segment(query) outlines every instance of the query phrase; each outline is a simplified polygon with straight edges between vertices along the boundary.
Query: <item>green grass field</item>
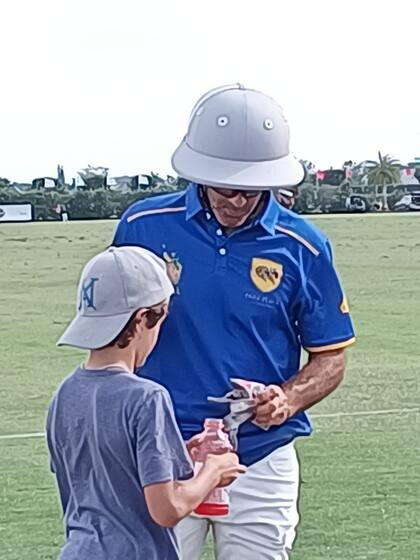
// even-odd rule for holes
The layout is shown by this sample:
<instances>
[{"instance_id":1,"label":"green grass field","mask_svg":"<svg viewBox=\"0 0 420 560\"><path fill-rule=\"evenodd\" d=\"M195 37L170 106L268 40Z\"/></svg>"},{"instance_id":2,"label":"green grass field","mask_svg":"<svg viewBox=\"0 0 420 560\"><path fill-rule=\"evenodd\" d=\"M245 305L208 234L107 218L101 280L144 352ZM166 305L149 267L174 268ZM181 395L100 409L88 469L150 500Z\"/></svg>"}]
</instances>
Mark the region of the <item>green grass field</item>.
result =
<instances>
[{"instance_id":1,"label":"green grass field","mask_svg":"<svg viewBox=\"0 0 420 560\"><path fill-rule=\"evenodd\" d=\"M314 409L315 436L298 442L302 481L300 502L301 522L292 560L415 560L420 558L420 359L418 333L420 322L420 215L316 217L316 222L330 235L335 248L336 261L347 290L358 334L358 343L349 353L349 365L346 380L339 390ZM44 414L51 395L61 378L80 362L83 354L69 349L56 349L55 342L73 313L77 279L82 266L88 258L108 244L115 224L110 222L71 223L15 224L0 225L0 338L1 342L0 413L0 435L42 432L44 425ZM38 438L0 439L0 559L5 560L43 560L56 558L62 538L62 524L54 480L49 472L44 439ZM203 558L209 560L213 557L209 546Z\"/></svg>"}]
</instances>

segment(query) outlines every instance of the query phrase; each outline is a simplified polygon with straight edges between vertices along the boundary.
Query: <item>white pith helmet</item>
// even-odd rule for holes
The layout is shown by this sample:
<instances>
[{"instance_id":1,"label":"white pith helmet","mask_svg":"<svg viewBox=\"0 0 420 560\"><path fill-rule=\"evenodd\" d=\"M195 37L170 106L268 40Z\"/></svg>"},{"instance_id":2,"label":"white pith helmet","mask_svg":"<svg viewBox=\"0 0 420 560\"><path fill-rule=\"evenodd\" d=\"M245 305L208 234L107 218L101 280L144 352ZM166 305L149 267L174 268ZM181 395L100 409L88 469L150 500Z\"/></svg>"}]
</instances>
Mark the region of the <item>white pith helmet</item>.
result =
<instances>
[{"instance_id":1,"label":"white pith helmet","mask_svg":"<svg viewBox=\"0 0 420 560\"><path fill-rule=\"evenodd\" d=\"M180 177L204 185L242 189L266 189L295 186L304 179L304 169L297 159L289 153L289 128L281 107L273 99L261 92L245 88L241 83L213 89L201 97L195 105L191 114L187 133L172 156L172 166Z\"/></svg>"}]
</instances>

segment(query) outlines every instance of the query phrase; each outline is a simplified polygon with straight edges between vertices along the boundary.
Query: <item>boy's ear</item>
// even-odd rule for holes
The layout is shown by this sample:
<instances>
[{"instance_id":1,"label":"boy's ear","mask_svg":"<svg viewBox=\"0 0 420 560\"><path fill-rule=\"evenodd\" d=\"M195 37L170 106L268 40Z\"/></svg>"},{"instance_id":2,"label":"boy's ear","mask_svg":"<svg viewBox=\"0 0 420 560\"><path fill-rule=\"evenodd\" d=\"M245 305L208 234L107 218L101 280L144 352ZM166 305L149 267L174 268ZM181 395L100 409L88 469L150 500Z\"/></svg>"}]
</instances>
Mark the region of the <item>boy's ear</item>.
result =
<instances>
[{"instance_id":1,"label":"boy's ear","mask_svg":"<svg viewBox=\"0 0 420 560\"><path fill-rule=\"evenodd\" d=\"M144 316L145 316L148 310L145 308L141 308L136 311L134 316L138 319L139 319Z\"/></svg>"},{"instance_id":2,"label":"boy's ear","mask_svg":"<svg viewBox=\"0 0 420 560\"><path fill-rule=\"evenodd\" d=\"M135 313L134 317L134 321L136 326L136 331L145 329L146 327L147 313L147 309L140 309Z\"/></svg>"}]
</instances>

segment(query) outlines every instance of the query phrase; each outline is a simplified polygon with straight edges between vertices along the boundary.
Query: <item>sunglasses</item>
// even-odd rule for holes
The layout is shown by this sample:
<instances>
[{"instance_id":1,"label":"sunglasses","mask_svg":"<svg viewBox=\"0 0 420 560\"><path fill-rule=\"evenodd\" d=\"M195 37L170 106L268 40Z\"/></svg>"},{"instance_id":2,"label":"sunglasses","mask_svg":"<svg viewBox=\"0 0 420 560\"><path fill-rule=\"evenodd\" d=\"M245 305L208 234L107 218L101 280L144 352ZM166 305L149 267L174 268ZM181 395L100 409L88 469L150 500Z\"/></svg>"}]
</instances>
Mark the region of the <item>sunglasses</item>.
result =
<instances>
[{"instance_id":1,"label":"sunglasses","mask_svg":"<svg viewBox=\"0 0 420 560\"><path fill-rule=\"evenodd\" d=\"M224 188L219 188L209 187L214 191L221 196L228 198L233 198L240 193L243 197L247 199L254 198L261 194L263 192L260 190L244 190Z\"/></svg>"}]
</instances>

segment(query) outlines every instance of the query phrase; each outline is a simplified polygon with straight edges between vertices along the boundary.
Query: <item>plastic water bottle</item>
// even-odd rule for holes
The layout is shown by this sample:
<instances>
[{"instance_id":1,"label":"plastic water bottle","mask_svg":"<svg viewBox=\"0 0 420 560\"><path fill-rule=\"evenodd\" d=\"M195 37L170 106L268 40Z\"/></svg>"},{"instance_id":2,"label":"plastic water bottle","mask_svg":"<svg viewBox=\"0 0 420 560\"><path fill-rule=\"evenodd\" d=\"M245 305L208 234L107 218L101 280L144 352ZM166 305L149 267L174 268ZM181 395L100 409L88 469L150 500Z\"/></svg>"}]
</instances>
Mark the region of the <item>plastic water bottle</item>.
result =
<instances>
[{"instance_id":1,"label":"plastic water bottle","mask_svg":"<svg viewBox=\"0 0 420 560\"><path fill-rule=\"evenodd\" d=\"M232 451L233 449L228 436L223 430L223 420L219 419L206 419L204 423L204 430L196 436L200 444L193 449L192 455L194 462L194 471L196 475L201 469L208 454L220 455ZM206 516L225 516L229 514L229 495L225 488L218 488L212 490L205 499L194 511L197 515Z\"/></svg>"}]
</instances>

